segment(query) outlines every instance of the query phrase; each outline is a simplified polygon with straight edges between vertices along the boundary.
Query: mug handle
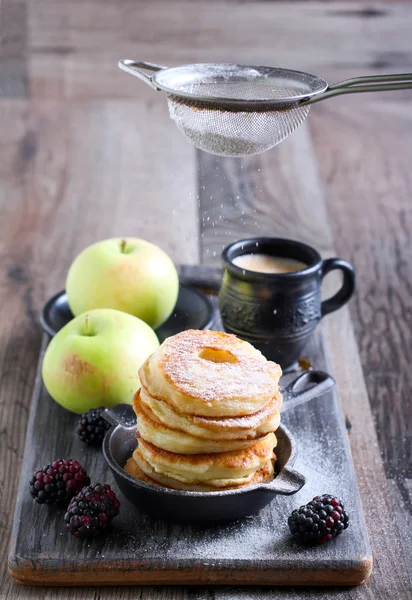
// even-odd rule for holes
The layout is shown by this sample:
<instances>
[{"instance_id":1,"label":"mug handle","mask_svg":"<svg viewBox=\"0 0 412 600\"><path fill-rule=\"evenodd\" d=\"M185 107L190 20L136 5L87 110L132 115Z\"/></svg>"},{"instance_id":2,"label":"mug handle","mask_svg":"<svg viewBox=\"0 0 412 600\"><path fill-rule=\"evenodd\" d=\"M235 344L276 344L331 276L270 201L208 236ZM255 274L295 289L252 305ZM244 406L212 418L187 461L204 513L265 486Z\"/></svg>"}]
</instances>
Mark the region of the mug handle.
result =
<instances>
[{"instance_id":1,"label":"mug handle","mask_svg":"<svg viewBox=\"0 0 412 600\"><path fill-rule=\"evenodd\" d=\"M330 271L338 269L342 271L343 275L343 281L341 289L332 297L326 300L321 303L321 315L322 317L342 307L350 299L354 292L355 288L356 276L354 267L350 263L338 258L331 258L323 261L322 266L322 280Z\"/></svg>"}]
</instances>

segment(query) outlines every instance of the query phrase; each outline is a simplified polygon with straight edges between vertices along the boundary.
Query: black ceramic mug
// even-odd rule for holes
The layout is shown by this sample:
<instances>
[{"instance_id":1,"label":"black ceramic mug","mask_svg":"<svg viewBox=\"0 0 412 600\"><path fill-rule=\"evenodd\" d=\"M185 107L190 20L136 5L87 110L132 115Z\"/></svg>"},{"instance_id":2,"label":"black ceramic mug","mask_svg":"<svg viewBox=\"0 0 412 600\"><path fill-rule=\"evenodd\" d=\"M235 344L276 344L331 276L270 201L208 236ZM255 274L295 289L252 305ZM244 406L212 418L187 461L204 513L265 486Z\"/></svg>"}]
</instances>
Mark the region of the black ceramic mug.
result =
<instances>
[{"instance_id":1,"label":"black ceramic mug","mask_svg":"<svg viewBox=\"0 0 412 600\"><path fill-rule=\"evenodd\" d=\"M355 269L348 263L338 258L322 259L319 253L313 248L305 244L288 239L263 237L238 241L226 247L222 254L224 273L219 295L219 303L222 321L225 330L251 343L269 359L279 363L284 370L292 369L320 319L327 314L337 310L349 300L355 290ZM234 264L233 260L241 255L253 253L292 259L302 262L307 266L300 270L273 274L248 270ZM321 302L321 286L324 276L332 270L341 270L343 274L342 288L331 298Z\"/></svg>"}]
</instances>

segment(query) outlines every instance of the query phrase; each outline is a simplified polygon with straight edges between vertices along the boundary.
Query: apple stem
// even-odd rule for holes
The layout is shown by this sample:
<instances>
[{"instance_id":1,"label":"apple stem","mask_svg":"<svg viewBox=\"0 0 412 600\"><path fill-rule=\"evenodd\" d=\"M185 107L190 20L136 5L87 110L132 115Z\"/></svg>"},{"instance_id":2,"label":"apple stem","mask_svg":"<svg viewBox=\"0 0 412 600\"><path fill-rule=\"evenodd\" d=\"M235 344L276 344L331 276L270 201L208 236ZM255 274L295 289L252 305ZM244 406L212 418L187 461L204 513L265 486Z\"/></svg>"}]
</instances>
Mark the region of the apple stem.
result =
<instances>
[{"instance_id":1,"label":"apple stem","mask_svg":"<svg viewBox=\"0 0 412 600\"><path fill-rule=\"evenodd\" d=\"M90 315L86 314L85 319L86 335L90 336L93 335L92 333L89 316Z\"/></svg>"},{"instance_id":2,"label":"apple stem","mask_svg":"<svg viewBox=\"0 0 412 600\"><path fill-rule=\"evenodd\" d=\"M126 243L127 243L125 239L122 239L120 243L120 247L121 253L126 253L125 251L126 247Z\"/></svg>"}]
</instances>

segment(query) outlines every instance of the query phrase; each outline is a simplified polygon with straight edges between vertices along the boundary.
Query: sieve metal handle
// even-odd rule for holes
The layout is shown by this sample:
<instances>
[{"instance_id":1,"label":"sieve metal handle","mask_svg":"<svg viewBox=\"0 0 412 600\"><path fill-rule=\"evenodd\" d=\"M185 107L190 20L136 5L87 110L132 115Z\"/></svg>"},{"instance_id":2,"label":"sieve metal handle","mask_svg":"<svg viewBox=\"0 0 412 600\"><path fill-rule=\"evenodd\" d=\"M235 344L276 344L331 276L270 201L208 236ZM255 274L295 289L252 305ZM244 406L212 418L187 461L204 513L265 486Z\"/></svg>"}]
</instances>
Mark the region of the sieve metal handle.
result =
<instances>
[{"instance_id":1,"label":"sieve metal handle","mask_svg":"<svg viewBox=\"0 0 412 600\"><path fill-rule=\"evenodd\" d=\"M132 75L140 79L149 85L154 89L159 91L161 89L155 85L152 79L153 75L150 76L138 69L145 69L152 72L157 72L161 70L167 69L168 67L163 66L147 62L131 60L129 59L123 59L118 62L119 68Z\"/></svg>"},{"instance_id":2,"label":"sieve metal handle","mask_svg":"<svg viewBox=\"0 0 412 600\"><path fill-rule=\"evenodd\" d=\"M301 104L312 104L328 98L340 95L354 93L373 92L406 89L412 88L412 73L381 75L359 77L343 81L328 87L324 92L314 96L311 98L302 102Z\"/></svg>"}]
</instances>

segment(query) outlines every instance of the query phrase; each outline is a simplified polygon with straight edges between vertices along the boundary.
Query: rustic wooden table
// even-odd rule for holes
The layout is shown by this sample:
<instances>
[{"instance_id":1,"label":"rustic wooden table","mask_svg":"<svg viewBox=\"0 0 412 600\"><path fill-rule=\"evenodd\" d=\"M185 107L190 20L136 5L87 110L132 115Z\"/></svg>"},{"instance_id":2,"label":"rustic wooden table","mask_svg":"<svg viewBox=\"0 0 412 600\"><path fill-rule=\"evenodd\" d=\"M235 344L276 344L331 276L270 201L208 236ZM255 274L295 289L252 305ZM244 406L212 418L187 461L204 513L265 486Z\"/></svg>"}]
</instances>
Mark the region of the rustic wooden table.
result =
<instances>
[{"instance_id":1,"label":"rustic wooden table","mask_svg":"<svg viewBox=\"0 0 412 600\"><path fill-rule=\"evenodd\" d=\"M178 263L218 264L221 248L232 239L265 234L297 238L316 246L324 256L337 254L355 264L358 275L358 291L350 306L327 318L322 325L328 339L347 422L356 470L375 559L372 579L360 588L343 590L199 588L36 589L18 586L7 575L5 557L0 566L0 597L12 599L125 598L210 599L301 597L411 599L412 555L412 397L409 391L412 383L411 241L412 215L412 97L409 91L334 99L314 106L305 125L286 141L270 152L246 160L222 159L194 150L169 119L164 97L116 69L120 57L138 58L162 64L222 61L279 65L313 72L332 82L359 75L412 70L412 7L410 3L288 2L226 0L171 1L95 0L4 0L1 13L0 102L1 137L0 142L0 407L0 556L6 557L34 375L41 337L37 313L46 298L63 287L67 269L74 256L91 242L115 235L138 235L161 245Z\"/></svg>"}]
</instances>

